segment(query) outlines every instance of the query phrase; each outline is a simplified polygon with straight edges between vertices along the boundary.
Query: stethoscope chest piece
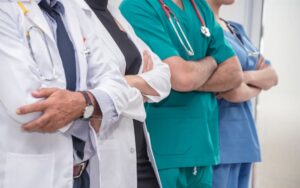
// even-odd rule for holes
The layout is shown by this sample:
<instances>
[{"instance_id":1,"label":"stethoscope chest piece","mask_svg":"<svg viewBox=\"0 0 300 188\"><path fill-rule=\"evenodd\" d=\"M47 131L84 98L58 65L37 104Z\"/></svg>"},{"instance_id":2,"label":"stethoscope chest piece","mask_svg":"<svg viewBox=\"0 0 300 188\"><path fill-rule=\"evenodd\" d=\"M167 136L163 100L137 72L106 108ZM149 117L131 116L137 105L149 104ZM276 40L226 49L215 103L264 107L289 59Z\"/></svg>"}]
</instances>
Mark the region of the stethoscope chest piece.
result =
<instances>
[{"instance_id":1,"label":"stethoscope chest piece","mask_svg":"<svg viewBox=\"0 0 300 188\"><path fill-rule=\"evenodd\" d=\"M201 30L202 34L204 34L208 39L211 35L211 34L209 30L206 26L201 26Z\"/></svg>"}]
</instances>

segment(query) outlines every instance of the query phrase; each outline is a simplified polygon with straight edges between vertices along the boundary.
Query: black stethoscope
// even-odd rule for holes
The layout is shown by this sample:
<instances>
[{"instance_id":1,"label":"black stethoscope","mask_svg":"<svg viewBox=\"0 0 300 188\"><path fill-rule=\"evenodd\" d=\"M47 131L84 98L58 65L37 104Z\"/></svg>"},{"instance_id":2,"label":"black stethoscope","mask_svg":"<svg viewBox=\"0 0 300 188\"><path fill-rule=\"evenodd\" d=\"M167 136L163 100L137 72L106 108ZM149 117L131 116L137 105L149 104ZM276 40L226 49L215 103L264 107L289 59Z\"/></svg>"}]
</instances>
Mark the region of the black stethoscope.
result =
<instances>
[{"instance_id":1,"label":"black stethoscope","mask_svg":"<svg viewBox=\"0 0 300 188\"><path fill-rule=\"evenodd\" d=\"M162 8L166 15L169 21L181 44L189 56L194 56L194 51L190 44L190 43L186 36L177 17L176 16L169 7L165 4L163 0L159 0L160 4L161 4ZM210 32L203 19L200 12L195 3L194 0L190 0L190 2L192 5L196 13L198 18L201 23L201 29L200 27L201 32L204 36L208 38L211 36ZM175 20L176 24L178 27L180 31L180 35L175 25L173 19ZM182 34L183 38L181 36Z\"/></svg>"}]
</instances>

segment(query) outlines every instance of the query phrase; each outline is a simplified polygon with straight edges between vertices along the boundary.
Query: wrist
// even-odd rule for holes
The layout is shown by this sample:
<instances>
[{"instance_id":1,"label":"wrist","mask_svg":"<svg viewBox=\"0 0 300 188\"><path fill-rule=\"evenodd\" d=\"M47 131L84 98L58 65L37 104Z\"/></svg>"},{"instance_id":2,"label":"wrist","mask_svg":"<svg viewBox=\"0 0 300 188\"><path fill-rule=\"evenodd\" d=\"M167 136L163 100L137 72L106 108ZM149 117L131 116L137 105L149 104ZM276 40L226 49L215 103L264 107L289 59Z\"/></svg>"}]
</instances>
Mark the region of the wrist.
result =
<instances>
[{"instance_id":1,"label":"wrist","mask_svg":"<svg viewBox=\"0 0 300 188\"><path fill-rule=\"evenodd\" d=\"M82 117L85 109L86 107L86 101L83 95L79 92L74 92L75 100L77 103L76 107L77 106L78 106L77 109L77 117Z\"/></svg>"},{"instance_id":2,"label":"wrist","mask_svg":"<svg viewBox=\"0 0 300 188\"><path fill-rule=\"evenodd\" d=\"M93 100L89 92L87 91L79 91L79 93L83 96L85 103L85 107L82 114L81 118L85 120L90 120L92 117L95 111L95 106L94 108Z\"/></svg>"},{"instance_id":3,"label":"wrist","mask_svg":"<svg viewBox=\"0 0 300 188\"><path fill-rule=\"evenodd\" d=\"M92 116L92 118L100 118L101 120L102 116L102 112L100 107L97 101L94 96L91 92L87 91L88 94L94 107L94 112Z\"/></svg>"},{"instance_id":4,"label":"wrist","mask_svg":"<svg viewBox=\"0 0 300 188\"><path fill-rule=\"evenodd\" d=\"M243 82L247 84L248 84L252 83L253 79L253 75L251 74L254 72L250 71L245 71L243 75Z\"/></svg>"},{"instance_id":5,"label":"wrist","mask_svg":"<svg viewBox=\"0 0 300 188\"><path fill-rule=\"evenodd\" d=\"M138 77L135 75L128 75L130 76L126 76L127 83L132 87L139 88L139 84L140 85Z\"/></svg>"}]
</instances>

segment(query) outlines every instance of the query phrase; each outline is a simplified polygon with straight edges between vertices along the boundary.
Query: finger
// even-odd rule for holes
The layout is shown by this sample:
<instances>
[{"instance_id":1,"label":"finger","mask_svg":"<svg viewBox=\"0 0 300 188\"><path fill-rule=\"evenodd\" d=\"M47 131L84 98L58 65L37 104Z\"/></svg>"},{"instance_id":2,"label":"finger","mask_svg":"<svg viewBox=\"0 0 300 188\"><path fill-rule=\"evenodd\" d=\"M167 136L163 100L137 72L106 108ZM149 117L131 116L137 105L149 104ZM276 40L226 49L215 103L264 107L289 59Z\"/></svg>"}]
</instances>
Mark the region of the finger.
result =
<instances>
[{"instance_id":1,"label":"finger","mask_svg":"<svg viewBox=\"0 0 300 188\"><path fill-rule=\"evenodd\" d=\"M144 51L143 56L144 54L144 63L143 72L147 72L148 68L149 60L149 55L147 51Z\"/></svg>"},{"instance_id":2,"label":"finger","mask_svg":"<svg viewBox=\"0 0 300 188\"><path fill-rule=\"evenodd\" d=\"M151 71L152 70L154 66L153 61L151 57L152 56L148 56L150 57L149 64L148 71Z\"/></svg>"},{"instance_id":3,"label":"finger","mask_svg":"<svg viewBox=\"0 0 300 188\"><path fill-rule=\"evenodd\" d=\"M44 133L52 133L56 132L59 128L54 125L54 124L49 122L49 123L44 126L40 127L37 129L36 130L37 132Z\"/></svg>"},{"instance_id":4,"label":"finger","mask_svg":"<svg viewBox=\"0 0 300 188\"><path fill-rule=\"evenodd\" d=\"M32 132L37 131L48 124L49 124L50 120L51 120L50 115L46 114L43 115L39 118L31 122L27 123L23 125L22 126L22 130L28 132Z\"/></svg>"},{"instance_id":5,"label":"finger","mask_svg":"<svg viewBox=\"0 0 300 188\"><path fill-rule=\"evenodd\" d=\"M219 93L215 93L216 98L219 99L223 98L221 93L217 92Z\"/></svg>"},{"instance_id":6,"label":"finger","mask_svg":"<svg viewBox=\"0 0 300 188\"><path fill-rule=\"evenodd\" d=\"M216 98L218 99L222 99L224 97L221 95L217 95Z\"/></svg>"},{"instance_id":7,"label":"finger","mask_svg":"<svg viewBox=\"0 0 300 188\"><path fill-rule=\"evenodd\" d=\"M47 107L47 103L45 101L41 101L39 102L38 102L28 105L23 106L17 109L16 113L19 115L24 115L30 113L36 112L40 112L44 111Z\"/></svg>"},{"instance_id":8,"label":"finger","mask_svg":"<svg viewBox=\"0 0 300 188\"><path fill-rule=\"evenodd\" d=\"M59 90L58 88L43 88L41 89L40 89L32 93L32 96L36 98L47 98L55 92Z\"/></svg>"}]
</instances>

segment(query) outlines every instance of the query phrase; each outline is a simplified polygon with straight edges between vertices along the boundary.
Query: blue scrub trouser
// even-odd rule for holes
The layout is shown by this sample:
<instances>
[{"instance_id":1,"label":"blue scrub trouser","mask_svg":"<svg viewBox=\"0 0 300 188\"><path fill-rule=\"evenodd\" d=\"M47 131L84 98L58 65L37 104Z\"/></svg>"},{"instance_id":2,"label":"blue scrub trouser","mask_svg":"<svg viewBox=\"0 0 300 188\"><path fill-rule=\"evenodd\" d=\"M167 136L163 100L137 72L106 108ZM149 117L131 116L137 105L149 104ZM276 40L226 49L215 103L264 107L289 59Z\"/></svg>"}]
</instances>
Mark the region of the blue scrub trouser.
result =
<instances>
[{"instance_id":1,"label":"blue scrub trouser","mask_svg":"<svg viewBox=\"0 0 300 188\"><path fill-rule=\"evenodd\" d=\"M236 164L221 164L214 167L213 182L213 188L249 188L249 182L251 170L252 163L238 163Z\"/></svg>"}]
</instances>

